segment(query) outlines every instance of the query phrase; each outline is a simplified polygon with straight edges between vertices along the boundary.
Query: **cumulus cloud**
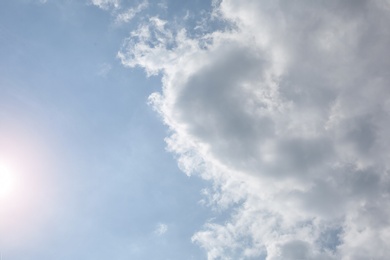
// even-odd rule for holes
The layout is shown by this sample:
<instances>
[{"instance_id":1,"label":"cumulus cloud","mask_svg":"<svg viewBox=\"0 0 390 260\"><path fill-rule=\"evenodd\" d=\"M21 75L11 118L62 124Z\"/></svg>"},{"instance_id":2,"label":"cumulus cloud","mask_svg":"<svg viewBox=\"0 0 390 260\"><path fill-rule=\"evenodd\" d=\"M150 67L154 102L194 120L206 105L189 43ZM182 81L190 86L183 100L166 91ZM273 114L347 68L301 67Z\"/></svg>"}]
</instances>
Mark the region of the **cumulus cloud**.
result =
<instances>
[{"instance_id":1,"label":"cumulus cloud","mask_svg":"<svg viewBox=\"0 0 390 260\"><path fill-rule=\"evenodd\" d=\"M385 259L389 258L390 218L389 137L390 123L390 52L390 34L387 29L390 24L389 2L384 0L341 1L233 0L213 1L214 9L211 19L218 18L226 24L225 28L198 35L187 32L185 28L171 28L168 22L155 17L130 34L118 56L124 65L131 67L139 66L144 68L148 75L162 74L162 92L150 95L150 104L158 111L171 132L166 141L169 150L177 154L179 166L189 175L195 174L214 183L213 188L204 191L210 205L231 212L228 221L221 223L211 221L192 237L193 241L207 251L208 259Z\"/></svg>"}]
</instances>

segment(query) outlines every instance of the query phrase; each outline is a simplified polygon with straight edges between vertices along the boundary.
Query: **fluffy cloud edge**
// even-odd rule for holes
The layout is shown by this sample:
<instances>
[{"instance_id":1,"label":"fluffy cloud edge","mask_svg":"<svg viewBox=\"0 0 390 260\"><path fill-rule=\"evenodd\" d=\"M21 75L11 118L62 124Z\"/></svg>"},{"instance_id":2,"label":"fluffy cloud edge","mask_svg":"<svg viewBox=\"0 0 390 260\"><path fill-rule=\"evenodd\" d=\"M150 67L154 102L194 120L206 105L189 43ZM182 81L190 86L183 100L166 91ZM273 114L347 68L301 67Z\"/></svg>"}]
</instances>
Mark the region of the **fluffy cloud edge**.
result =
<instances>
[{"instance_id":1,"label":"fluffy cloud edge","mask_svg":"<svg viewBox=\"0 0 390 260\"><path fill-rule=\"evenodd\" d=\"M385 241L389 235L388 212L388 139L389 96L385 87L389 80L385 73L389 65L385 53L390 37L379 25L388 24L386 1L362 2L329 3L293 4L282 1L245 1L225 0L215 4L212 20L216 16L232 25L224 30L217 30L192 38L185 29L172 30L167 21L154 17L134 31L118 55L124 65L130 67L141 66L150 75L162 74L163 92L150 95L150 103L160 114L173 133L166 139L169 150L177 154L180 167L189 175L196 174L214 183L213 189L205 191L211 205L224 209L232 208L231 218L225 223L207 223L204 228L193 236L193 241L207 250L209 259L218 259L262 257L269 259L380 259L389 255ZM376 41L374 50L368 46Z\"/></svg>"}]
</instances>

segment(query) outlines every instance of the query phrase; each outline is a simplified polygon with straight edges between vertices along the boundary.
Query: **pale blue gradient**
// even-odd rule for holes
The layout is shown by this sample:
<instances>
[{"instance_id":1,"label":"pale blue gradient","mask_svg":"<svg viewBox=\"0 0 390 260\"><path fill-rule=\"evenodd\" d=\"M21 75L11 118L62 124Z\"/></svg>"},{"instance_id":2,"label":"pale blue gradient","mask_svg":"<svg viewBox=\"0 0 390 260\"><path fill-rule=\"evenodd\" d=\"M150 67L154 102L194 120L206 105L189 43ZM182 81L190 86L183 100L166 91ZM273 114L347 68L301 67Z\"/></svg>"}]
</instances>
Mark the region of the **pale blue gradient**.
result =
<instances>
[{"instance_id":1,"label":"pale blue gradient","mask_svg":"<svg viewBox=\"0 0 390 260\"><path fill-rule=\"evenodd\" d=\"M136 25L136 19L129 24L115 25L109 12L101 10L83 1L48 1L44 5L38 1L4 0L0 3L0 132L3 136L15 126L50 143L51 154L56 160L50 171L40 175L50 178L54 197L50 198L53 203L47 204L45 224L35 230L29 237L14 241L12 247L7 247L9 235L0 229L0 245L4 260L119 259L206 259L205 253L191 242L191 237L212 214L198 203L202 198L200 191L206 185L196 178L189 178L178 169L172 155L165 151L164 137L167 131L157 114L147 104L147 98L152 92L161 90L159 78L147 78L141 69L125 69L115 56L125 38ZM155 14L161 12L162 16L184 15L186 8L204 8L194 0L189 7L181 1L168 2L168 10L162 10L152 3L147 11ZM155 230L161 222L168 226L167 232L161 235L156 234ZM0 155L8 153L5 147L0 147ZM203 2L205 8L210 3Z\"/></svg>"}]
</instances>

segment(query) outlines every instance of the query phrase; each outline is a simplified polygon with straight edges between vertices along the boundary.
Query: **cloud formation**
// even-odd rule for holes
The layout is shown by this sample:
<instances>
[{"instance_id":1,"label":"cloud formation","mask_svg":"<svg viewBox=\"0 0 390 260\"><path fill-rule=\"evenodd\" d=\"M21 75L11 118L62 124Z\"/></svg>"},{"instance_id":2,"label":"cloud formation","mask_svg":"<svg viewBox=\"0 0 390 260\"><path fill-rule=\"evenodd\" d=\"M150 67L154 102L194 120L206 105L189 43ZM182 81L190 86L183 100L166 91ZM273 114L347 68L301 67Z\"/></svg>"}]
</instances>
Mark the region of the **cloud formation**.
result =
<instances>
[{"instance_id":1,"label":"cloud formation","mask_svg":"<svg viewBox=\"0 0 390 260\"><path fill-rule=\"evenodd\" d=\"M226 28L195 35L184 28L173 28L168 22L155 17L132 33L118 55L124 65L131 67L140 66L150 75L162 74L163 92L150 95L151 105L159 112L171 131L167 141L168 149L177 154L180 167L188 174L196 174L213 183L213 189L204 191L211 206L231 211L230 218L225 223L211 222L193 236L193 241L206 250L210 259L310 259L387 259L390 255L387 243L390 237L390 180L389 176L390 118L390 59L389 47L390 3L384 0L364 1L327 1L315 2L278 0L225 0L216 2L210 18L224 21Z\"/></svg>"},{"instance_id":2,"label":"cloud formation","mask_svg":"<svg viewBox=\"0 0 390 260\"><path fill-rule=\"evenodd\" d=\"M168 230L168 226L166 224L160 223L159 223L156 228L154 232L156 235L161 236L165 234Z\"/></svg>"},{"instance_id":3,"label":"cloud formation","mask_svg":"<svg viewBox=\"0 0 390 260\"><path fill-rule=\"evenodd\" d=\"M131 8L129 8L125 11L122 12L117 15L116 19L116 23L118 24L127 23L131 20L140 12L148 7L148 5L149 5L147 0L145 0L135 7Z\"/></svg>"},{"instance_id":4,"label":"cloud formation","mask_svg":"<svg viewBox=\"0 0 390 260\"><path fill-rule=\"evenodd\" d=\"M108 9L112 8L116 9L120 7L120 0L91 0L91 3L96 6L104 10L110 10Z\"/></svg>"}]
</instances>

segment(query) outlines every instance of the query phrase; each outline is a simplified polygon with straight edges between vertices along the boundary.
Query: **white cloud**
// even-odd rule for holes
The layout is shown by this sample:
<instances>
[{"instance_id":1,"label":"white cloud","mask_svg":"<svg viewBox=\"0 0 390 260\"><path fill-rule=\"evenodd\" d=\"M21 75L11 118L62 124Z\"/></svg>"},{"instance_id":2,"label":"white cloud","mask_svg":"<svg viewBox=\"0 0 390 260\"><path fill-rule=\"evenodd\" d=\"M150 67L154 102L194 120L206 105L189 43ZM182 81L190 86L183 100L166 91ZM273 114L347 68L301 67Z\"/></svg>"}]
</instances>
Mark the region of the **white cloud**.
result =
<instances>
[{"instance_id":1,"label":"white cloud","mask_svg":"<svg viewBox=\"0 0 390 260\"><path fill-rule=\"evenodd\" d=\"M193 236L193 241L206 250L210 259L238 259L263 256L269 259L388 259L390 254L387 242L390 236L390 164L390 122L390 77L388 73L390 66L390 35L387 29L390 24L388 1L342 1L308 2L240 0L224 0L216 4L213 14L232 25L230 29L211 32L200 37L189 37L185 29L172 30L165 21L155 17L133 32L118 55L124 65L131 67L140 66L150 75L162 74L163 92L151 94L150 101L173 133L167 139L168 149L177 154L180 167L188 174L196 174L214 183L213 189L205 191L212 206L232 210L230 219L223 223L209 222Z\"/></svg>"},{"instance_id":2,"label":"white cloud","mask_svg":"<svg viewBox=\"0 0 390 260\"><path fill-rule=\"evenodd\" d=\"M137 14L148 7L148 1L144 0L146 1L144 1L135 7L134 8L130 8L123 12L118 14L116 17L116 23L119 24L126 23L133 19L135 16Z\"/></svg>"},{"instance_id":3,"label":"white cloud","mask_svg":"<svg viewBox=\"0 0 390 260\"><path fill-rule=\"evenodd\" d=\"M160 236L164 234L168 231L168 226L166 224L160 223L159 223L156 228L154 232L156 235Z\"/></svg>"},{"instance_id":4,"label":"white cloud","mask_svg":"<svg viewBox=\"0 0 390 260\"><path fill-rule=\"evenodd\" d=\"M120 0L91 0L91 3L96 6L104 10L108 10L112 8L117 9L120 7Z\"/></svg>"}]
</instances>

